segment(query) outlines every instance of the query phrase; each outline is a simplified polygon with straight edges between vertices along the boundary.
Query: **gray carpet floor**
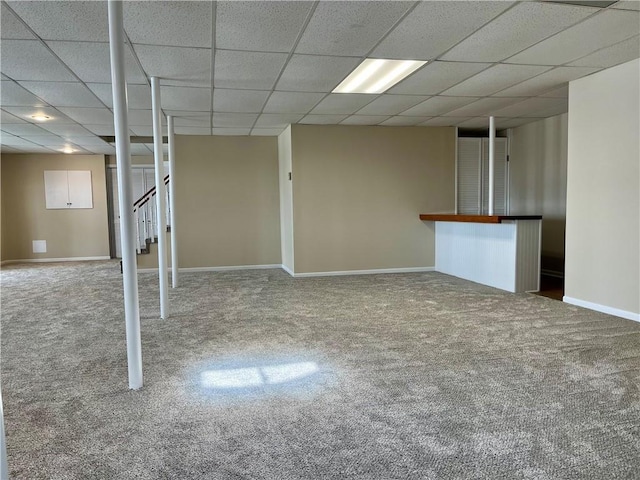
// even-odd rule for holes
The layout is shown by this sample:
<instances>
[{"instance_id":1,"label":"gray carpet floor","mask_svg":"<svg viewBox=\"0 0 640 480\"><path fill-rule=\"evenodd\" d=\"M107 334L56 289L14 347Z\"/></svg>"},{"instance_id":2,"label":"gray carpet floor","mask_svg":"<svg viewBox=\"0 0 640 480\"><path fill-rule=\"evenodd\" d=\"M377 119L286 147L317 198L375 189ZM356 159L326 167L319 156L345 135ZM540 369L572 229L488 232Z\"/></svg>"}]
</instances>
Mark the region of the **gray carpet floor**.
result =
<instances>
[{"instance_id":1,"label":"gray carpet floor","mask_svg":"<svg viewBox=\"0 0 640 480\"><path fill-rule=\"evenodd\" d=\"M436 273L293 279L280 270L182 274L180 288L170 291L171 319L158 320L157 274L139 274L145 387L136 391L128 390L121 281L117 261L6 266L1 273L1 373L11 478L26 479L633 479L640 478L640 324L528 294L511 294Z\"/></svg>"}]
</instances>

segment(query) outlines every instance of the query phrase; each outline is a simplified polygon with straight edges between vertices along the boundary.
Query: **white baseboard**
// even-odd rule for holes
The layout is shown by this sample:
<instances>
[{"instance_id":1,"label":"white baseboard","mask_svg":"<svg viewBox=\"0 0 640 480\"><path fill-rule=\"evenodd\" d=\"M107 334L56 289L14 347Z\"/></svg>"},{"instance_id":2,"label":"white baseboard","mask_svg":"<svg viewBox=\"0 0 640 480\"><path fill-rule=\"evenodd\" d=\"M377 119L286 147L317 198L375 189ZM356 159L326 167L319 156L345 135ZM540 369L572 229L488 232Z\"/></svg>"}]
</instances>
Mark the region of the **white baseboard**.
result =
<instances>
[{"instance_id":1,"label":"white baseboard","mask_svg":"<svg viewBox=\"0 0 640 480\"><path fill-rule=\"evenodd\" d=\"M268 264L264 265L251 265L231 266L209 267L179 267L179 273L202 272L218 272L242 270L272 269L277 269L281 268L281 264ZM158 273L158 267L154 268L138 268L137 273ZM168 271L173 270L169 266Z\"/></svg>"},{"instance_id":2,"label":"white baseboard","mask_svg":"<svg viewBox=\"0 0 640 480\"><path fill-rule=\"evenodd\" d=\"M111 260L111 256L93 256L89 257L76 257L54 258L46 258L26 259L6 260L1 262L0 265L14 264L21 263L41 263L64 262L86 261L107 260Z\"/></svg>"},{"instance_id":3,"label":"white baseboard","mask_svg":"<svg viewBox=\"0 0 640 480\"><path fill-rule=\"evenodd\" d=\"M319 272L297 273L293 273L286 270L285 271L296 278L315 277L334 276L357 275L380 274L409 273L434 272L436 267L408 267L406 268L396 268L380 269L360 270L338 271Z\"/></svg>"},{"instance_id":4,"label":"white baseboard","mask_svg":"<svg viewBox=\"0 0 640 480\"><path fill-rule=\"evenodd\" d=\"M283 264L284 265L281 265L282 270L283 270L290 275L290 276L295 277L295 273L293 271Z\"/></svg>"},{"instance_id":5,"label":"white baseboard","mask_svg":"<svg viewBox=\"0 0 640 480\"><path fill-rule=\"evenodd\" d=\"M640 314L615 308L582 300L566 296L563 296L563 302L573 305L616 316L630 320L640 322Z\"/></svg>"}]
</instances>

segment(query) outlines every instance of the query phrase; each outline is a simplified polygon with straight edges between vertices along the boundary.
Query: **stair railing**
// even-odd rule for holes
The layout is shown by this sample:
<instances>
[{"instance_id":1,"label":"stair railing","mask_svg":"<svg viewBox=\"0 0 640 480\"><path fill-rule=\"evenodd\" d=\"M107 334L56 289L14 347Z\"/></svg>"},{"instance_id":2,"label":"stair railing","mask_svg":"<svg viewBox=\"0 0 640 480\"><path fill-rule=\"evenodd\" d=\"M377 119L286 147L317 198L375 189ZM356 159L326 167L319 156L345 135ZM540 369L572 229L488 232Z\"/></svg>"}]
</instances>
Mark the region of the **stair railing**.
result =
<instances>
[{"instance_id":1,"label":"stair railing","mask_svg":"<svg viewBox=\"0 0 640 480\"><path fill-rule=\"evenodd\" d=\"M156 194L156 187L154 186L143 194L133 205L133 209L136 226L136 235L137 235L136 250L137 254L141 253L142 249L147 247L147 239L153 244L158 234L157 229L157 220L155 214L155 207L151 201ZM168 197L169 197L169 188L166 189L167 201L167 226L170 226L170 217ZM164 177L164 184L169 186L169 175Z\"/></svg>"}]
</instances>

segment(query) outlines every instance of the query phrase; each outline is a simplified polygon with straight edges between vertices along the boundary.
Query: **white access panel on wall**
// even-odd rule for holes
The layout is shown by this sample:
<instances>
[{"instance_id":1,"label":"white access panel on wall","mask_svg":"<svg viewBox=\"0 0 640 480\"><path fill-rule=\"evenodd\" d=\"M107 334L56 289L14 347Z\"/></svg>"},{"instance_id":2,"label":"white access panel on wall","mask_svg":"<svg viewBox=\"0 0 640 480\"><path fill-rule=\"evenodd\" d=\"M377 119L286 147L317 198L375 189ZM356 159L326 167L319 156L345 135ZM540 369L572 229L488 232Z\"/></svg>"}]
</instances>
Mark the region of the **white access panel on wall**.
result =
<instances>
[{"instance_id":1,"label":"white access panel on wall","mask_svg":"<svg viewBox=\"0 0 640 480\"><path fill-rule=\"evenodd\" d=\"M92 190L91 171L46 170L44 173L45 195L46 209L89 209L93 208Z\"/></svg>"}]
</instances>

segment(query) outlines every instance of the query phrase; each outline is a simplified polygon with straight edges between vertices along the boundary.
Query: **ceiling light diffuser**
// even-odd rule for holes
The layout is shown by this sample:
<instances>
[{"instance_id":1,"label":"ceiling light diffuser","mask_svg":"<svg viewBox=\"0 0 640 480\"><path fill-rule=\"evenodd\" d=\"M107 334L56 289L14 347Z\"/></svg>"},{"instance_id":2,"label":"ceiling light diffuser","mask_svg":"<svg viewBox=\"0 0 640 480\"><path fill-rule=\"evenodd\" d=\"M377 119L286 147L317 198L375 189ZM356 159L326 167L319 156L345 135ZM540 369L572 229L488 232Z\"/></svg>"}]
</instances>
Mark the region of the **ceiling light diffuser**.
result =
<instances>
[{"instance_id":1,"label":"ceiling light diffuser","mask_svg":"<svg viewBox=\"0 0 640 480\"><path fill-rule=\"evenodd\" d=\"M37 121L42 122L49 120L51 117L48 116L43 114L35 114L31 116L32 119Z\"/></svg>"},{"instance_id":2,"label":"ceiling light diffuser","mask_svg":"<svg viewBox=\"0 0 640 480\"><path fill-rule=\"evenodd\" d=\"M382 93L396 84L427 63L427 61L403 60L375 59L366 59L331 92L333 93L354 93L377 94Z\"/></svg>"},{"instance_id":3,"label":"ceiling light diffuser","mask_svg":"<svg viewBox=\"0 0 640 480\"><path fill-rule=\"evenodd\" d=\"M70 154L74 152L74 150L69 146L65 146L62 152L66 154Z\"/></svg>"}]
</instances>

